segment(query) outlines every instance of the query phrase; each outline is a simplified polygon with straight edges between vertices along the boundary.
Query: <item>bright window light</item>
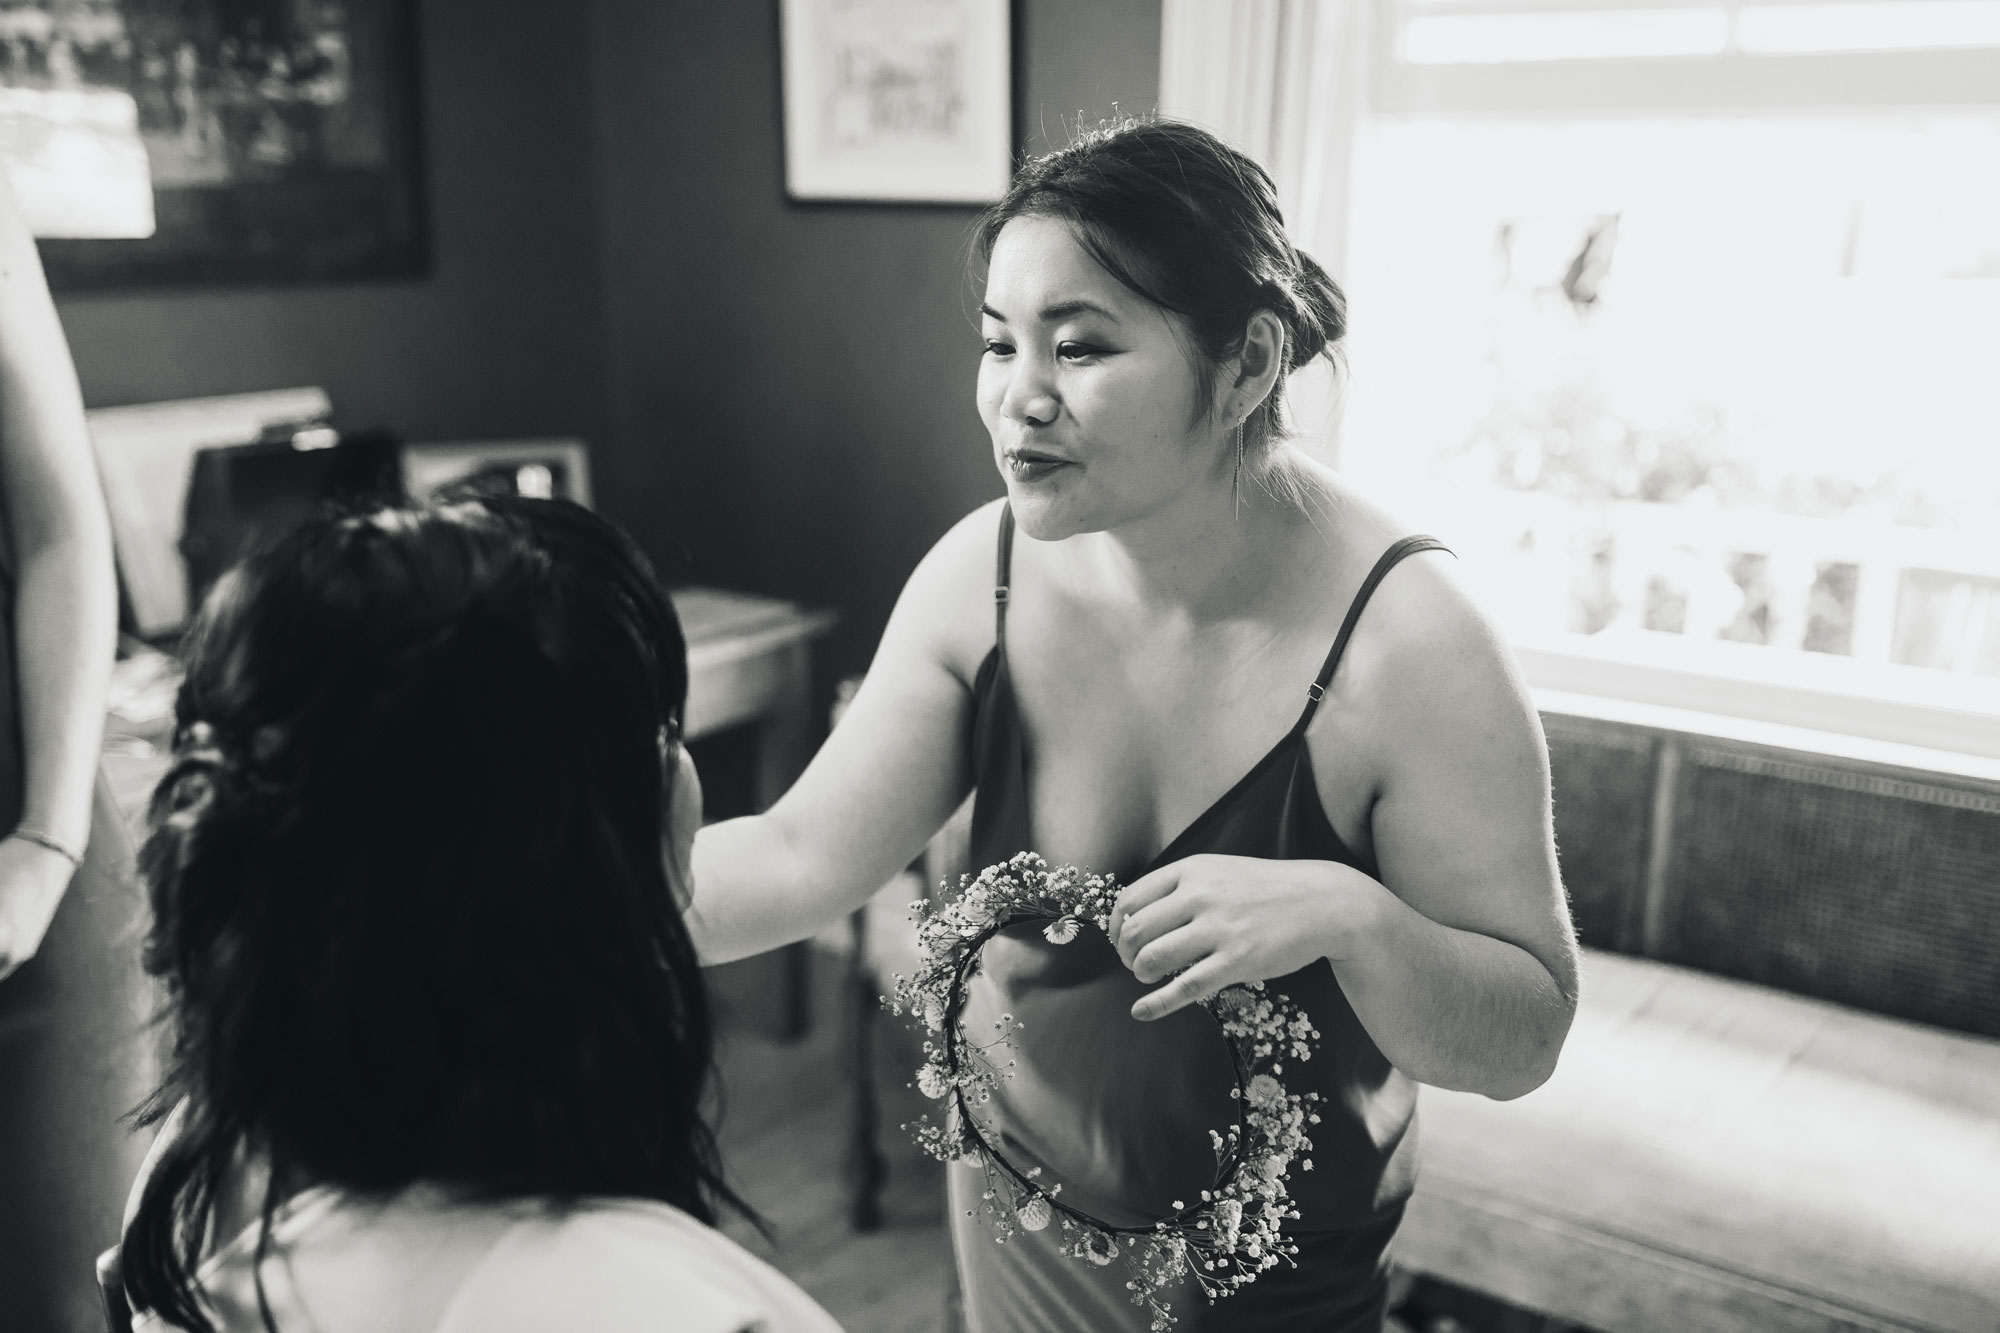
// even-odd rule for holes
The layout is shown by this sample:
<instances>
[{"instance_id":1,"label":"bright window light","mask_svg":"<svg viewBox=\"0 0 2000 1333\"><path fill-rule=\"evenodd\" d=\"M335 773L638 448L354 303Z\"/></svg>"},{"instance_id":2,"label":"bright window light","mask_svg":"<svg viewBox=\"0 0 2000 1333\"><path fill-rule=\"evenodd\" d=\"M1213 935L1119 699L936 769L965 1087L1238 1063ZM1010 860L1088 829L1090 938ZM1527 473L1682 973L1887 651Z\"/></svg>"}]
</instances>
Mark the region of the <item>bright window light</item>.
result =
<instances>
[{"instance_id":1,"label":"bright window light","mask_svg":"<svg viewBox=\"0 0 2000 1333\"><path fill-rule=\"evenodd\" d=\"M2000 336L2000 109L1879 114L1517 117L1399 116L1376 122L1357 172L1350 262L1352 394L1341 449L1342 467L1409 517L1455 540L1488 600L1521 641L1564 635L1710 655L1798 661L1800 672L1909 673L2000 683Z\"/></svg>"},{"instance_id":2,"label":"bright window light","mask_svg":"<svg viewBox=\"0 0 2000 1333\"><path fill-rule=\"evenodd\" d=\"M1437 14L1414 17L1403 28L1402 58L1412 64L1473 64L1630 57L1690 56L1721 53L1730 38L1726 12L1713 8L1618 9L1488 14Z\"/></svg>"},{"instance_id":3,"label":"bright window light","mask_svg":"<svg viewBox=\"0 0 2000 1333\"><path fill-rule=\"evenodd\" d=\"M1740 11L1736 33L1736 47L1749 53L1797 53L2000 46L2000 3L1995 0L1896 0L1892 2L1807 4L1755 4Z\"/></svg>"},{"instance_id":4,"label":"bright window light","mask_svg":"<svg viewBox=\"0 0 2000 1333\"><path fill-rule=\"evenodd\" d=\"M1815 3L1751 0L1732 6L1653 6L1618 4L1615 0L1551 8L1507 4L1473 6L1471 0L1459 0L1467 7L1447 10L1414 4L1402 30L1400 52L1403 61L1418 65L1490 64L1629 58L1697 57L1736 52L1754 55L2000 47L2000 0L1837 0Z\"/></svg>"}]
</instances>

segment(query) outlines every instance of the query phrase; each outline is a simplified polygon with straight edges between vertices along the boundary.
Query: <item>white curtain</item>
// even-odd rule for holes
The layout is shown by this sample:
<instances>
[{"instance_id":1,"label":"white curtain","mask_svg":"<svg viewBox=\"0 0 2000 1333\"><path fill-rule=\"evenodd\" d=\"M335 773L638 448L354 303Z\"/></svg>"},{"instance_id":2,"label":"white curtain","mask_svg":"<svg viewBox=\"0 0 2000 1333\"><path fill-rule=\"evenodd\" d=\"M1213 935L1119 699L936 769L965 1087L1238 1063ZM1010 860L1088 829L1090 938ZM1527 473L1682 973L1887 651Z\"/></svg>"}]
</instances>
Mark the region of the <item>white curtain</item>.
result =
<instances>
[{"instance_id":1,"label":"white curtain","mask_svg":"<svg viewBox=\"0 0 2000 1333\"><path fill-rule=\"evenodd\" d=\"M1163 0L1161 114L1203 125L1255 158L1272 173L1292 239L1339 280L1347 273L1350 184L1368 108L1374 0ZM1337 456L1344 383L1322 369L1296 377L1287 397L1298 443L1331 463Z\"/></svg>"},{"instance_id":2,"label":"white curtain","mask_svg":"<svg viewBox=\"0 0 2000 1333\"><path fill-rule=\"evenodd\" d=\"M1210 128L1266 166L1278 184L1281 204L1294 240L1339 276L1346 263L1348 182L1366 112L1372 0L1164 0L1160 112Z\"/></svg>"}]
</instances>

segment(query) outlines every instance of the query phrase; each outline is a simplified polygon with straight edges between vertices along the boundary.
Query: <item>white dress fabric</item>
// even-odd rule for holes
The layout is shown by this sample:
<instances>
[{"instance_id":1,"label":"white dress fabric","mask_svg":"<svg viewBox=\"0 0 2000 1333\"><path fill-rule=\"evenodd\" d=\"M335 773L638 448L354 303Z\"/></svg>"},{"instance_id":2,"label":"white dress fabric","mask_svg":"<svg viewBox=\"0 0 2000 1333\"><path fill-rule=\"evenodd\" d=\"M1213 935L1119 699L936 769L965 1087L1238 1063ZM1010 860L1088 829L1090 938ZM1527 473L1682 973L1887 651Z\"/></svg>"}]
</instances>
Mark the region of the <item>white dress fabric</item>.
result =
<instances>
[{"instance_id":1,"label":"white dress fabric","mask_svg":"<svg viewBox=\"0 0 2000 1333\"><path fill-rule=\"evenodd\" d=\"M839 1333L839 1324L779 1271L679 1209L654 1201L589 1199L563 1210L535 1203L457 1203L435 1190L418 1186L385 1203L350 1199L333 1190L311 1190L291 1200L276 1218L262 1265L263 1295L278 1333L756 1333ZM259 1230L255 1223L205 1261L199 1277L219 1333L267 1333L252 1272ZM135 1319L135 1333L172 1333L172 1326L148 1314Z\"/></svg>"}]
</instances>

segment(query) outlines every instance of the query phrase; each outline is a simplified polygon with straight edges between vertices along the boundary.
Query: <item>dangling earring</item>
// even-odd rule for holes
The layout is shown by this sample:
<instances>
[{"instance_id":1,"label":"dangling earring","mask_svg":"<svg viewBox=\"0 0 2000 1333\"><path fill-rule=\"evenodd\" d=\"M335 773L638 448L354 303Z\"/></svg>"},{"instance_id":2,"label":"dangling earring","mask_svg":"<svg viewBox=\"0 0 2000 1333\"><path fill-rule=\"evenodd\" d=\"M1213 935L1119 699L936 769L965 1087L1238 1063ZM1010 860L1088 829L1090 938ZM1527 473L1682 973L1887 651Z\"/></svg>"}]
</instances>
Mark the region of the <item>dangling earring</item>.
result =
<instances>
[{"instance_id":1,"label":"dangling earring","mask_svg":"<svg viewBox=\"0 0 2000 1333\"><path fill-rule=\"evenodd\" d=\"M1233 517L1240 517L1240 476L1243 458L1244 438L1244 424L1239 422L1232 430L1234 457L1232 476L1232 499Z\"/></svg>"}]
</instances>

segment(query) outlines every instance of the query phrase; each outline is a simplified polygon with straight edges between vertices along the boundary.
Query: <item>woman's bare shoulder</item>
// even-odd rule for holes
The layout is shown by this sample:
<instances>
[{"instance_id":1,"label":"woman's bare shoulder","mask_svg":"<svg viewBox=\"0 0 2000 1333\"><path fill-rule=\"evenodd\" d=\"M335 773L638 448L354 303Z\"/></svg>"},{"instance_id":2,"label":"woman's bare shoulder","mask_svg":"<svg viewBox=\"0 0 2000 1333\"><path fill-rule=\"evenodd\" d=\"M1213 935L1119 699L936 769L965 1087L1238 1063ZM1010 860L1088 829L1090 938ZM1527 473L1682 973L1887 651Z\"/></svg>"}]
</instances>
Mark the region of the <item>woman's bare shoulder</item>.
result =
<instances>
[{"instance_id":1,"label":"woman's bare shoulder","mask_svg":"<svg viewBox=\"0 0 2000 1333\"><path fill-rule=\"evenodd\" d=\"M1350 643L1342 669L1344 698L1357 725L1359 748L1377 757L1379 775L1398 757L1457 754L1466 765L1485 760L1528 766L1543 745L1531 697L1504 632L1474 595L1451 553L1428 549L1406 556L1381 581Z\"/></svg>"},{"instance_id":2,"label":"woman's bare shoulder","mask_svg":"<svg viewBox=\"0 0 2000 1333\"><path fill-rule=\"evenodd\" d=\"M969 686L995 641L995 596L999 528L1004 499L982 505L958 521L934 543L907 580L894 612L884 646L892 640L929 653Z\"/></svg>"},{"instance_id":3,"label":"woman's bare shoulder","mask_svg":"<svg viewBox=\"0 0 2000 1333\"><path fill-rule=\"evenodd\" d=\"M1399 728L1413 717L1430 716L1441 725L1454 725L1469 713L1514 712L1525 707L1526 695L1504 633L1474 594L1453 552L1428 548L1405 555L1387 570L1369 597L1345 648L1329 699L1359 727ZM1327 526L1332 558L1345 573L1338 581L1342 613L1383 555L1405 538L1431 535L1337 478L1323 502L1334 518Z\"/></svg>"}]
</instances>

